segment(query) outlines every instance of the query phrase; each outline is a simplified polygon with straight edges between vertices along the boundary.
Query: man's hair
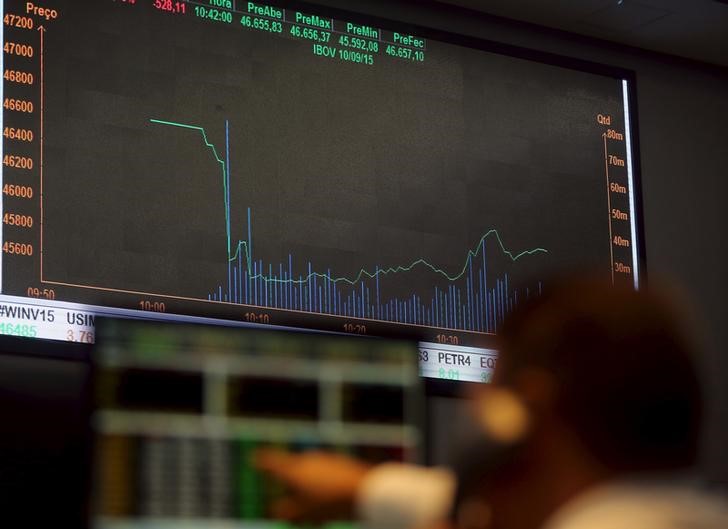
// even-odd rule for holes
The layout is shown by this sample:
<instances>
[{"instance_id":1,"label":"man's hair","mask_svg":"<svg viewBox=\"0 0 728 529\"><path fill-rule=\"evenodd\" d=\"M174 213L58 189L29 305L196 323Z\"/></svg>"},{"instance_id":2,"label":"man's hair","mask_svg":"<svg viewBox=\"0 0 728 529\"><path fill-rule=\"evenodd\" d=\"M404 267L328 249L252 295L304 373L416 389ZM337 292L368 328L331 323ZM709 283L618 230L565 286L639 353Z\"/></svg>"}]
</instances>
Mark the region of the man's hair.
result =
<instances>
[{"instance_id":1,"label":"man's hair","mask_svg":"<svg viewBox=\"0 0 728 529\"><path fill-rule=\"evenodd\" d=\"M575 432L589 451L608 468L618 472L670 469L692 464L696 457L702 408L700 388L693 360L693 347L682 330L684 326L667 300L654 292L610 285L589 278L555 284L540 297L521 305L505 323L501 333L501 355L498 368L499 382L507 384L524 368L540 368L552 373L556 380L556 412Z\"/></svg>"}]
</instances>

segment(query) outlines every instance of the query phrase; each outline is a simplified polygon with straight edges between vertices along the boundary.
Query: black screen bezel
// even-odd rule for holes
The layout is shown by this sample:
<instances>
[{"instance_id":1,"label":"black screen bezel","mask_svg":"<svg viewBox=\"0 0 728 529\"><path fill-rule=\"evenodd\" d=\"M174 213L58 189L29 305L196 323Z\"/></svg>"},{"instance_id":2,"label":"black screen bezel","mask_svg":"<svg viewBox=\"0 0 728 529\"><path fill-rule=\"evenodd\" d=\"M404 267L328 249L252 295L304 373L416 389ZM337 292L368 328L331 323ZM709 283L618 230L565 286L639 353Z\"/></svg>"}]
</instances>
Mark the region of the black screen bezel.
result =
<instances>
[{"instance_id":1,"label":"black screen bezel","mask_svg":"<svg viewBox=\"0 0 728 529\"><path fill-rule=\"evenodd\" d=\"M636 74L633 70L500 42L415 24L313 3L294 0L288 1L270 0L266 3L274 6L305 11L337 19L349 20L382 29L409 33L427 39L501 55L627 81L632 154L632 190L635 210L633 214L636 222L638 266L641 286L646 282L645 272L646 254L644 238L644 228L637 102ZM0 353L15 354L89 362L92 347L90 345L35 338L31 339L4 336L0 338ZM427 395L458 397L466 393L469 387L479 383L424 378ZM439 9L450 13L458 13L485 18L489 16L456 6L443 6ZM226 320L220 320L220 325L226 325ZM408 2L398 2L402 6ZM432 7L428 1L426 8ZM328 332L309 329L315 332ZM398 338L394 335L386 337Z\"/></svg>"}]
</instances>

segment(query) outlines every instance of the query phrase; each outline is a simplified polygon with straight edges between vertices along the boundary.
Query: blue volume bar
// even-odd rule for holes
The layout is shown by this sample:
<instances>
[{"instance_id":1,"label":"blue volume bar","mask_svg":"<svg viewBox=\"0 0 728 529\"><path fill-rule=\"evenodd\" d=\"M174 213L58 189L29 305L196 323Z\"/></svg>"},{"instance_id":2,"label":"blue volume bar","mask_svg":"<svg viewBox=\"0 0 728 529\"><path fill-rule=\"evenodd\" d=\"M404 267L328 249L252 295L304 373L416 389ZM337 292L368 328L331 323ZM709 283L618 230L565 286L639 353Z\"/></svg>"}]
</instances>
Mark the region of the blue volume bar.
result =
<instances>
[{"instance_id":1,"label":"blue volume bar","mask_svg":"<svg viewBox=\"0 0 728 529\"><path fill-rule=\"evenodd\" d=\"M487 262L488 244L492 244L513 262L524 256L549 253L541 247L514 254L507 250L496 230L487 231L474 249L469 250L463 268L452 276L421 258L408 265L385 268L377 265L373 271L362 269L352 278L337 277L330 268L324 273L317 272L311 261L307 261L307 274L304 278L294 270L293 255L289 253L287 263L254 259L252 235L252 211L247 207L247 238L232 245L231 204L231 154L229 121L225 121L225 153L222 159L202 127L153 119L152 123L189 130L199 134L222 171L223 197L227 251L227 278L207 292L207 300L213 301L324 314L430 326L447 329L494 333L499 330L505 316L517 306L520 299L529 299L530 290L519 291L513 287L507 273L488 276ZM433 272L433 286L408 286L405 277L416 267ZM427 289L430 293L424 299L419 295ZM541 294L543 286L539 280L537 293Z\"/></svg>"}]
</instances>

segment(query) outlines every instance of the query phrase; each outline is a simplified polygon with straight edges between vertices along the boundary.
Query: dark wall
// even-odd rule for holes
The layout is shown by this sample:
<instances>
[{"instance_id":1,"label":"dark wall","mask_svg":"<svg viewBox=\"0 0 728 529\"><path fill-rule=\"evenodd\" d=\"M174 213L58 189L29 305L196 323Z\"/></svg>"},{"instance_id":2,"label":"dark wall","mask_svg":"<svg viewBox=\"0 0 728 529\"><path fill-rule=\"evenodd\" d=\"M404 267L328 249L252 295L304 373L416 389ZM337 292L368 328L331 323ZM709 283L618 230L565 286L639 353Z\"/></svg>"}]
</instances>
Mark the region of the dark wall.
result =
<instances>
[{"instance_id":1,"label":"dark wall","mask_svg":"<svg viewBox=\"0 0 728 529\"><path fill-rule=\"evenodd\" d=\"M373 15L617 66L635 70L637 77L638 111L648 275L659 277L685 291L696 307L696 319L706 348L701 365L709 395L709 418L704 440L704 472L712 480L728 484L728 458L725 454L725 443L728 438L728 390L723 380L728 370L728 327L725 323L728 294L728 251L725 244L728 239L725 202L728 192L728 69L698 63L469 12L431 2L395 2L380 0L349 0L344 7ZM433 401L434 428L446 432L449 422L456 413L457 401ZM434 454L441 454L446 450L447 436L435 436ZM319 0L323 4L342 8L342 2Z\"/></svg>"},{"instance_id":2,"label":"dark wall","mask_svg":"<svg viewBox=\"0 0 728 529\"><path fill-rule=\"evenodd\" d=\"M0 511L5 525L12 526L9 520L21 522L23 527L59 526L59 519L64 527L83 527L85 504L86 481L88 476L87 454L88 426L85 395L88 371L83 362L0 354Z\"/></svg>"}]
</instances>

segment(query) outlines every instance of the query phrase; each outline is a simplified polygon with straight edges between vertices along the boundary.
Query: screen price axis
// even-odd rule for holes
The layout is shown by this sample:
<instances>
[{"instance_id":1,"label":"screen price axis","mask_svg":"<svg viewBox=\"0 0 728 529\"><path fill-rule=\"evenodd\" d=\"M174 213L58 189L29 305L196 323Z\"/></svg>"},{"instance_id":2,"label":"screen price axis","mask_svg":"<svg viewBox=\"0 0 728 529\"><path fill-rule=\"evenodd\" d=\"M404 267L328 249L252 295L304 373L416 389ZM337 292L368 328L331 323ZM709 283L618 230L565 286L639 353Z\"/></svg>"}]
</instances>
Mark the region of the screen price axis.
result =
<instances>
[{"instance_id":1,"label":"screen price axis","mask_svg":"<svg viewBox=\"0 0 728 529\"><path fill-rule=\"evenodd\" d=\"M613 116L606 114L598 114L596 120L601 129L604 157L604 170L606 181L606 188L609 224L610 272L613 283L623 280L632 281L633 268L632 259L632 244L630 233L632 214L630 210L627 170L625 158L626 149L625 140L625 135L613 128Z\"/></svg>"},{"instance_id":2,"label":"screen price axis","mask_svg":"<svg viewBox=\"0 0 728 529\"><path fill-rule=\"evenodd\" d=\"M3 225L2 250L3 268L11 261L23 260L26 264L13 267L23 271L29 284L37 289L42 281L43 221L44 125L45 103L45 40L47 29L61 16L58 10L46 8L31 2L20 3L22 12L8 12L2 17L5 30L3 49L4 54L3 89L3 170L2 177Z\"/></svg>"}]
</instances>

